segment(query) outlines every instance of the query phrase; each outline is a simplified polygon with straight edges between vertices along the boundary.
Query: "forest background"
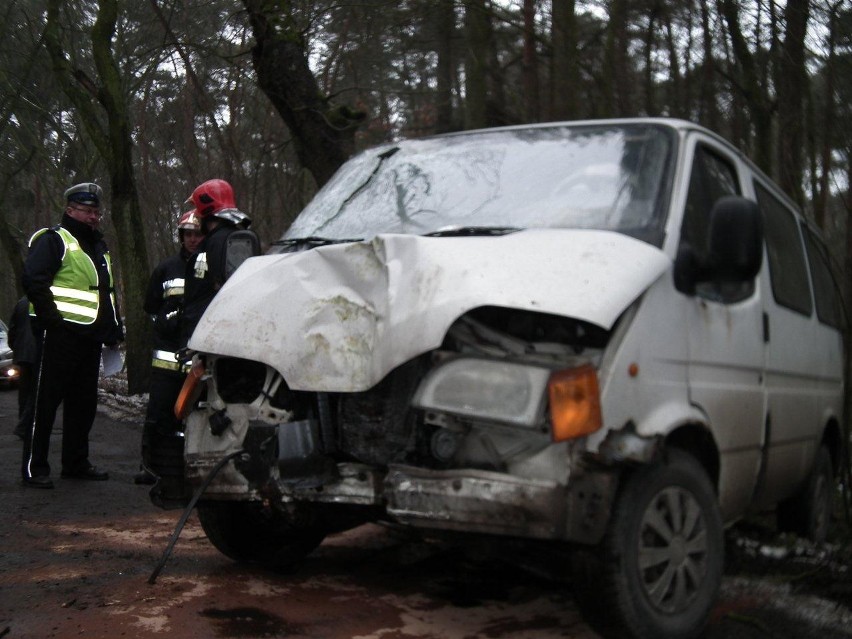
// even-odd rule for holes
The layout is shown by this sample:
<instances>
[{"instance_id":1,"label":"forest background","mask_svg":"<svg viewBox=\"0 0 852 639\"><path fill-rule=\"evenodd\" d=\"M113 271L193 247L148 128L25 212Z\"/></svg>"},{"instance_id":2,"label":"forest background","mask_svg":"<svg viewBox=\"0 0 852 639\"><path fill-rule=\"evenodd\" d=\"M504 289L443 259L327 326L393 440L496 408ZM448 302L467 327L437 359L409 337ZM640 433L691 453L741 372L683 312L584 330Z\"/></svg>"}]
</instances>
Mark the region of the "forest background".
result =
<instances>
[{"instance_id":1,"label":"forest background","mask_svg":"<svg viewBox=\"0 0 852 639\"><path fill-rule=\"evenodd\" d=\"M152 266L177 250L175 226L184 201L198 183L215 176L229 181L264 244L278 239L308 200L344 160L359 149L394 139L483 127L560 120L647 115L681 117L704 125L727 137L781 185L826 234L849 309L852 275L852 0L283 0L4 0L0 4L0 262L7 275L0 279L0 316L6 319L21 291L20 276L30 234L60 221L63 189L79 181L96 181L105 188L108 214L101 224L117 262L126 327L129 393L144 392L148 380L150 323L140 307Z\"/></svg>"}]
</instances>

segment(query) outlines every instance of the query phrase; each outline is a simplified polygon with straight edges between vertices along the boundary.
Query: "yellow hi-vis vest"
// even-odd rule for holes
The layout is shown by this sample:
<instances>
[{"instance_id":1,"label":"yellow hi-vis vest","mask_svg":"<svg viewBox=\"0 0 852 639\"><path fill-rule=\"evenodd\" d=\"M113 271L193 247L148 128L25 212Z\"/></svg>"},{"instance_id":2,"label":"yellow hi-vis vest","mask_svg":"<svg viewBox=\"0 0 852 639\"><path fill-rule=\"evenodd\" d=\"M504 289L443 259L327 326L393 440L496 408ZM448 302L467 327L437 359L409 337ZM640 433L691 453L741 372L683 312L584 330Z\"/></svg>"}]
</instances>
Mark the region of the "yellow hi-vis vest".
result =
<instances>
[{"instance_id":1,"label":"yellow hi-vis vest","mask_svg":"<svg viewBox=\"0 0 852 639\"><path fill-rule=\"evenodd\" d=\"M97 317L99 306L98 271L92 260L80 246L75 237L63 227L53 227L63 241L64 247L61 267L54 277L53 283L50 288L57 308L64 320L80 324L92 324ZM109 275L109 284L114 312L116 307L110 255L105 252L104 257ZM49 229L45 228L36 232L29 241L29 246ZM30 304L30 316L36 316L32 304Z\"/></svg>"}]
</instances>

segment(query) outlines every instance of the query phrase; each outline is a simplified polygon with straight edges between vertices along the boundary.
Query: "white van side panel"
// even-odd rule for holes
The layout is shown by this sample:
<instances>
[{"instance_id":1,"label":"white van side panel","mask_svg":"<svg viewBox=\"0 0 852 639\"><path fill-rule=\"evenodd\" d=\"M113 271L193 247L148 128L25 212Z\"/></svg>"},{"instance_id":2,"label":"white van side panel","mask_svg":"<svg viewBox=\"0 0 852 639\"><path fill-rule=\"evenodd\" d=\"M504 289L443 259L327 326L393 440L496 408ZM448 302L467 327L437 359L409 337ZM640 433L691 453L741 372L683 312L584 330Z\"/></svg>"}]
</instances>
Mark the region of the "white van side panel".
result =
<instances>
[{"instance_id":1,"label":"white van side panel","mask_svg":"<svg viewBox=\"0 0 852 639\"><path fill-rule=\"evenodd\" d=\"M697 297L682 299L687 307L687 322L689 329L689 393L691 402L706 414L720 453L720 473L719 494L723 517L735 517L748 507L756 486L760 464L760 451L763 435L764 398L762 376L764 351L763 347L761 317L762 308L759 295L757 291L750 298L735 304L721 304Z\"/></svg>"},{"instance_id":2,"label":"white van side panel","mask_svg":"<svg viewBox=\"0 0 852 639\"><path fill-rule=\"evenodd\" d=\"M809 317L794 312L775 303L770 292L764 299L769 327L769 339L767 355L766 382L769 424L764 474L757 500L756 506L767 506L792 495L806 478L809 472L826 423L825 414L840 415L842 403L842 345L839 332L818 322L815 312Z\"/></svg>"},{"instance_id":3,"label":"white van side panel","mask_svg":"<svg viewBox=\"0 0 852 639\"><path fill-rule=\"evenodd\" d=\"M795 310L776 301L772 277L797 280L792 274L773 274L769 254L772 249L768 238L760 280L767 330L765 383L767 402L767 421L761 477L754 503L756 508L768 507L793 495L808 477L827 421L826 415L839 416L842 410L842 394L843 348L840 332L820 322L817 315L806 251L802 242L800 225L797 220L794 227L788 227L791 242L796 241L798 246L775 246L774 251L784 254L783 263L807 277L811 285L809 292L799 288L795 298L810 300L810 311ZM751 176L746 185L750 197L757 199L771 223L793 215L793 211L766 181ZM766 192L764 198L756 197L755 179ZM786 295L794 295L788 288ZM796 301L804 306L808 302Z\"/></svg>"},{"instance_id":4,"label":"white van side panel","mask_svg":"<svg viewBox=\"0 0 852 639\"><path fill-rule=\"evenodd\" d=\"M608 431L622 429L629 423L635 424L636 433L643 437L665 436L680 427L691 424L705 427L717 441L721 457L719 500L723 520L729 521L742 515L750 505L760 466L761 429L752 424L760 423L763 412L763 396L760 383L762 365L730 369L718 361L710 361L711 349L699 364L697 377L705 382L699 393L713 412L716 421L712 423L702 406L690 400L688 379L691 369L689 340L697 323L704 336L716 326L722 334L711 337L714 342L724 342L731 338L735 314L723 309L709 309L696 299L685 296L674 289L671 272L666 272L643 296L614 352L606 354L601 367L601 396L605 428L588 438L588 450L598 450ZM759 297L746 303L745 315L759 318ZM730 344L730 351L745 353L743 330L738 340ZM631 363L638 365L638 375L629 375ZM713 423L733 425L729 428L713 429ZM759 329L759 324L749 326L750 331ZM742 421L747 414L751 422Z\"/></svg>"},{"instance_id":5,"label":"white van side panel","mask_svg":"<svg viewBox=\"0 0 852 639\"><path fill-rule=\"evenodd\" d=\"M613 340L617 350L606 353L600 368L601 402L605 428L589 437L589 449L596 450L608 430L624 428L629 422L635 425L637 434L648 437L669 432L675 423L681 423L684 415L696 415L688 403L686 333L682 307L675 303L671 271L669 270L653 284L638 303L622 340ZM636 375L631 375L631 365L635 365Z\"/></svg>"},{"instance_id":6,"label":"white van side panel","mask_svg":"<svg viewBox=\"0 0 852 639\"><path fill-rule=\"evenodd\" d=\"M674 291L675 303L683 307L683 320L687 330L689 402L706 417L706 424L718 447L720 458L719 500L723 519L728 520L741 515L750 505L759 476L765 407L763 380L765 349L763 339L761 289L757 282L753 291L747 298L734 302L721 302L708 296L688 295ZM670 224L671 251L676 251L680 241L683 218L697 145L702 144L728 162L735 171L741 188L748 177L748 170L737 156L711 138L700 133L692 133L685 139L678 183L684 186L673 200Z\"/></svg>"}]
</instances>

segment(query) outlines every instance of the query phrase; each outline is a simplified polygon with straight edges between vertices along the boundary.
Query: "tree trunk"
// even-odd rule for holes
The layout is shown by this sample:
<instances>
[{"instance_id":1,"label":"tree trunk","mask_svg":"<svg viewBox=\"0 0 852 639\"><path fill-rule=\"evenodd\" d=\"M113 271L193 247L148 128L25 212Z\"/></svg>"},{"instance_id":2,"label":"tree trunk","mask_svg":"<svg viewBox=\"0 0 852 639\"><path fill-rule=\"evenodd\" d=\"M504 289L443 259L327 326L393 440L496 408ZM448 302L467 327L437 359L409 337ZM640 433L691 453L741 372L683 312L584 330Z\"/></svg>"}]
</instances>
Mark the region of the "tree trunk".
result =
<instances>
[{"instance_id":1,"label":"tree trunk","mask_svg":"<svg viewBox=\"0 0 852 639\"><path fill-rule=\"evenodd\" d=\"M655 32L657 28L657 8L656 4L652 4L648 12L648 26L645 33L644 50L644 65L645 63L644 83L645 113L649 116L653 116L658 114L655 99L655 80L653 66L653 62L656 36Z\"/></svg>"},{"instance_id":2,"label":"tree trunk","mask_svg":"<svg viewBox=\"0 0 852 639\"><path fill-rule=\"evenodd\" d=\"M538 73L539 69L536 45L537 40L535 30L535 0L524 0L523 11L524 24L523 35L523 75L524 97L526 116L527 122L537 122L541 120L541 114L540 93Z\"/></svg>"},{"instance_id":3,"label":"tree trunk","mask_svg":"<svg viewBox=\"0 0 852 639\"><path fill-rule=\"evenodd\" d=\"M804 100L809 91L807 72L805 66L805 38L809 16L809 0L788 0L785 9L786 31L777 70L776 81L778 109L778 165L779 184L796 202L799 206L803 206L805 198L802 183L803 170L804 126Z\"/></svg>"},{"instance_id":4,"label":"tree trunk","mask_svg":"<svg viewBox=\"0 0 852 639\"><path fill-rule=\"evenodd\" d=\"M737 0L719 0L719 5L725 20L731 40L734 56L733 60L735 85L745 100L750 117L754 135L750 137L753 143L755 161L767 174L772 175L772 129L773 105L768 95L767 90L760 80L757 63L750 51L746 40L742 33L739 18L739 9Z\"/></svg>"},{"instance_id":5,"label":"tree trunk","mask_svg":"<svg viewBox=\"0 0 852 639\"><path fill-rule=\"evenodd\" d=\"M260 87L284 121L293 136L296 152L302 165L311 172L318 187L324 185L354 150L354 135L358 125L365 119L365 114L345 106L333 106L328 98L321 93L317 82L308 65L306 47L301 33L295 23L292 3L288 0L243 0L255 39L255 44L252 50L254 66Z\"/></svg>"},{"instance_id":6,"label":"tree trunk","mask_svg":"<svg viewBox=\"0 0 852 639\"><path fill-rule=\"evenodd\" d=\"M455 10L453 0L436 0L432 9L434 18L433 22L436 32L437 73L436 84L436 119L435 128L437 133L452 131L456 128L453 121L453 104L452 95L455 60L453 41L455 33Z\"/></svg>"},{"instance_id":7,"label":"tree trunk","mask_svg":"<svg viewBox=\"0 0 852 639\"><path fill-rule=\"evenodd\" d=\"M13 228L6 216L6 212L4 209L0 214L0 247L6 256L14 277L15 285L15 292L18 298L22 293L22 278L24 261L23 257L26 252L28 237L19 237L13 232ZM34 151L29 154L25 162L12 174L5 178L0 192L6 201L10 192L10 184L17 173L24 170L32 159Z\"/></svg>"},{"instance_id":8,"label":"tree trunk","mask_svg":"<svg viewBox=\"0 0 852 639\"><path fill-rule=\"evenodd\" d=\"M714 53L713 34L710 22L710 12L707 0L700 0L700 7L702 30L703 65L701 69L701 77L698 108L699 120L706 123L708 127L714 130L718 129L720 120L717 106L716 81L716 69Z\"/></svg>"},{"instance_id":9,"label":"tree trunk","mask_svg":"<svg viewBox=\"0 0 852 639\"><path fill-rule=\"evenodd\" d=\"M815 199L814 208L815 219L820 228L825 228L828 202L830 192L829 188L832 165L833 137L831 133L834 129L836 116L835 97L835 81L837 60L836 48L837 44L838 12L844 1L841 0L832 6L829 21L827 58L824 69L825 80L824 97L824 108L821 127L820 168L818 195Z\"/></svg>"},{"instance_id":10,"label":"tree trunk","mask_svg":"<svg viewBox=\"0 0 852 639\"><path fill-rule=\"evenodd\" d=\"M133 168L131 127L126 99L122 90L122 78L112 52L112 44L118 13L117 0L100 0L96 20L91 32L92 52L100 84L95 83L82 69L72 67L64 52L60 37L59 12L60 0L49 0L45 38L56 76L75 108L109 172L112 219L118 239L117 253L122 285L120 307L123 312L127 337L126 342L128 389L132 395L146 390L150 367L150 345L151 327L142 305L148 280L148 258ZM106 129L100 124L103 117L106 122ZM97 103L104 112L99 113Z\"/></svg>"},{"instance_id":11,"label":"tree trunk","mask_svg":"<svg viewBox=\"0 0 852 639\"><path fill-rule=\"evenodd\" d=\"M665 20L666 41L669 55L669 84L670 88L668 104L668 114L675 117L688 117L688 109L683 82L674 31L672 10L670 6L666 9Z\"/></svg>"},{"instance_id":12,"label":"tree trunk","mask_svg":"<svg viewBox=\"0 0 852 639\"><path fill-rule=\"evenodd\" d=\"M487 126L487 72L488 50L488 22L485 4L485 0L465 0L465 17L466 41L467 46L465 60L465 127L470 130Z\"/></svg>"},{"instance_id":13,"label":"tree trunk","mask_svg":"<svg viewBox=\"0 0 852 639\"><path fill-rule=\"evenodd\" d=\"M577 46L577 31L575 9L575 0L551 0L552 20L552 41L553 55L551 85L551 118L557 120L570 120L578 117L578 97L580 93L580 76Z\"/></svg>"},{"instance_id":14,"label":"tree trunk","mask_svg":"<svg viewBox=\"0 0 852 639\"><path fill-rule=\"evenodd\" d=\"M603 73L604 101L605 117L625 117L633 115L631 66L628 48L628 22L629 0L609 0L609 22L607 26Z\"/></svg>"}]
</instances>

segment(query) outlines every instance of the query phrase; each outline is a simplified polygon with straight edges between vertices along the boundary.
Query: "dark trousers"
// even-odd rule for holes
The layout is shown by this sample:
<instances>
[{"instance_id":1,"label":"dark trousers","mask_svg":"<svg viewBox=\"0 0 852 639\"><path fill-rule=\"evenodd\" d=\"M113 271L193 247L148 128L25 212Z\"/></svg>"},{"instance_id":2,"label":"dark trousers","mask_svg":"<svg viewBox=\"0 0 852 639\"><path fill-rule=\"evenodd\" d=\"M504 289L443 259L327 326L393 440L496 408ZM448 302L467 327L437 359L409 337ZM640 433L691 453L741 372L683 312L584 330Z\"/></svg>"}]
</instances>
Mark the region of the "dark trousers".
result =
<instances>
[{"instance_id":1,"label":"dark trousers","mask_svg":"<svg viewBox=\"0 0 852 639\"><path fill-rule=\"evenodd\" d=\"M154 368L151 373L149 388L149 401L147 407L142 439L142 458L144 466L156 473L158 464L156 458L160 456L155 454L162 441L183 430L181 422L177 420L174 414L174 406L186 377L185 373Z\"/></svg>"},{"instance_id":2,"label":"dark trousers","mask_svg":"<svg viewBox=\"0 0 852 639\"><path fill-rule=\"evenodd\" d=\"M33 363L28 362L17 362L16 364L19 370L18 389L18 422L15 431L23 439L31 427L33 422L35 407L35 376Z\"/></svg>"},{"instance_id":3,"label":"dark trousers","mask_svg":"<svg viewBox=\"0 0 852 639\"><path fill-rule=\"evenodd\" d=\"M73 473L85 470L90 466L88 437L97 411L97 388L100 365L101 344L78 336L66 330L46 330L42 342L41 360L36 377L35 417L24 441L22 472L24 477L45 476L51 474L48 459L50 439L58 407L63 405L63 425L61 463L63 472Z\"/></svg>"}]
</instances>

